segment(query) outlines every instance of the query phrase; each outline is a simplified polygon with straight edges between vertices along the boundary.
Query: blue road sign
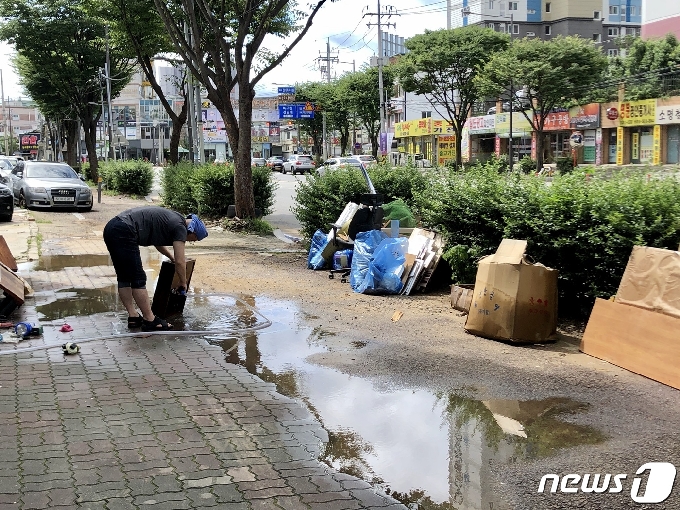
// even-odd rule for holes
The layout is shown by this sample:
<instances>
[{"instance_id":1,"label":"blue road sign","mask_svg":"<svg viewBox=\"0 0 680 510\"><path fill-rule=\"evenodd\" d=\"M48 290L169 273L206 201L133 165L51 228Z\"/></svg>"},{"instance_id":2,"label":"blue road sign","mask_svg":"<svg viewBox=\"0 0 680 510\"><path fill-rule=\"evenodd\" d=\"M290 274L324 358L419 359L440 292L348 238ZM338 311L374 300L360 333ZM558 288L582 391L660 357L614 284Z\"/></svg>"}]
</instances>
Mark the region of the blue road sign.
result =
<instances>
[{"instance_id":1,"label":"blue road sign","mask_svg":"<svg viewBox=\"0 0 680 510\"><path fill-rule=\"evenodd\" d=\"M305 110L305 104L291 103L293 104L278 104L279 112L279 119L314 119L314 110Z\"/></svg>"},{"instance_id":2,"label":"blue road sign","mask_svg":"<svg viewBox=\"0 0 680 510\"><path fill-rule=\"evenodd\" d=\"M278 87L278 94L295 94L296 90L295 87Z\"/></svg>"}]
</instances>

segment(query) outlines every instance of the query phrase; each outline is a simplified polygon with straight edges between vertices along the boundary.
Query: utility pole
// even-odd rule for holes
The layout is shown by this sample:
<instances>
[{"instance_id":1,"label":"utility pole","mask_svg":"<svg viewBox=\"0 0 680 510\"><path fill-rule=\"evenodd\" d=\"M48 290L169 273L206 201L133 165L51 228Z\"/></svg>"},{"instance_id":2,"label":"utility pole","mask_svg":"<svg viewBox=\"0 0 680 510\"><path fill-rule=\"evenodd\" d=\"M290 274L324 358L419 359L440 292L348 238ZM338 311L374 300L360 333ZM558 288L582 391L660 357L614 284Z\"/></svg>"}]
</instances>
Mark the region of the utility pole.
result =
<instances>
[{"instance_id":1,"label":"utility pole","mask_svg":"<svg viewBox=\"0 0 680 510\"><path fill-rule=\"evenodd\" d=\"M379 144L382 145L384 136L386 140L385 123L385 103L383 87L383 61L384 57L383 52L382 29L383 25L388 28L391 26L396 29L396 23L382 23L382 17L386 15L389 19L392 15L400 15L393 6L385 6L385 11L382 10L380 0L377 1L377 13L366 12L363 16L377 16L377 23L368 23L367 27L377 26L378 30L378 85L380 100L379 99L380 119Z\"/></svg>"},{"instance_id":2,"label":"utility pole","mask_svg":"<svg viewBox=\"0 0 680 510\"><path fill-rule=\"evenodd\" d=\"M322 67L322 73L325 68L327 83L331 83L331 64L340 62L337 56L331 57L329 37L326 46L326 54L324 58L320 56L317 60L325 62L325 67ZM328 138L326 122L326 113L324 109L322 112L322 134L323 156L324 160L330 157L330 146Z\"/></svg>"},{"instance_id":3,"label":"utility pole","mask_svg":"<svg viewBox=\"0 0 680 510\"><path fill-rule=\"evenodd\" d=\"M202 107L200 92L200 83L196 81L194 90L195 94L196 129L197 137L197 144L199 153L198 162L202 164L205 163L205 156L204 143L203 130Z\"/></svg>"},{"instance_id":4,"label":"utility pole","mask_svg":"<svg viewBox=\"0 0 680 510\"><path fill-rule=\"evenodd\" d=\"M511 172L514 168L513 153L513 124L514 102L514 91L513 82L511 78L510 87L510 101L509 138L509 167ZM512 12L510 15L510 30L508 31L511 45L512 43L512 34L514 27L514 15ZM502 111L502 104L501 109Z\"/></svg>"},{"instance_id":5,"label":"utility pole","mask_svg":"<svg viewBox=\"0 0 680 510\"><path fill-rule=\"evenodd\" d=\"M4 87L3 80L2 69L0 69L0 93L2 97L2 105L3 127L4 149L4 155L9 155L8 145L7 124L7 118L5 106Z\"/></svg>"},{"instance_id":6,"label":"utility pole","mask_svg":"<svg viewBox=\"0 0 680 510\"><path fill-rule=\"evenodd\" d=\"M101 116L102 128L100 132L101 136L101 142L103 146L105 144L106 136L105 131L106 133L106 117L104 107L104 101L103 86L101 82L103 77L102 69L100 67L99 71L100 75L100 92L101 112ZM105 161L108 161L108 155L109 153L107 149L104 155ZM97 155L101 158L101 153Z\"/></svg>"},{"instance_id":7,"label":"utility pole","mask_svg":"<svg viewBox=\"0 0 680 510\"><path fill-rule=\"evenodd\" d=\"M186 88L185 100L187 103L187 129L190 160L193 165L195 161L194 156L194 147L193 126L195 125L195 121L193 117L194 108L192 96L193 98L193 76L187 67ZM191 39L188 25L185 21L184 30L185 38L191 47Z\"/></svg>"},{"instance_id":8,"label":"utility pole","mask_svg":"<svg viewBox=\"0 0 680 510\"><path fill-rule=\"evenodd\" d=\"M109 43L108 24L105 25L106 45L106 59L105 68L106 78L107 96L109 119L109 151L112 155L112 158L115 163L116 157L114 148L113 131L112 101L111 94L111 71L109 47Z\"/></svg>"}]
</instances>

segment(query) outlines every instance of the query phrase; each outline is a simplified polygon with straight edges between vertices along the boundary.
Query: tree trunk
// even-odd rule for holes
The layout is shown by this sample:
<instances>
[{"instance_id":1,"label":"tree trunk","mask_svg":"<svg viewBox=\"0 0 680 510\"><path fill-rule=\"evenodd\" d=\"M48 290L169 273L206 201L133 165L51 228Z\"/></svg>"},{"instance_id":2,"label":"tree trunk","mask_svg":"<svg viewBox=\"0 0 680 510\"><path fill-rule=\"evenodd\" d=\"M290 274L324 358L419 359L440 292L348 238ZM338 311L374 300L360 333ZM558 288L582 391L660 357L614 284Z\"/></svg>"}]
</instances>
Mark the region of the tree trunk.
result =
<instances>
[{"instance_id":1,"label":"tree trunk","mask_svg":"<svg viewBox=\"0 0 680 510\"><path fill-rule=\"evenodd\" d=\"M373 157L377 159L378 151L379 147L378 134L376 133L370 133L369 136L370 136L371 144L371 150Z\"/></svg>"},{"instance_id":2,"label":"tree trunk","mask_svg":"<svg viewBox=\"0 0 680 510\"><path fill-rule=\"evenodd\" d=\"M460 170L462 166L462 133L464 124L457 123L454 125L455 137L456 137L455 142L456 153L455 164L456 170Z\"/></svg>"},{"instance_id":3,"label":"tree trunk","mask_svg":"<svg viewBox=\"0 0 680 510\"><path fill-rule=\"evenodd\" d=\"M345 155L349 153L348 149L347 151L349 140L349 133L348 129L347 131L340 129L341 137L340 141L341 149L341 154Z\"/></svg>"},{"instance_id":4,"label":"tree trunk","mask_svg":"<svg viewBox=\"0 0 680 510\"><path fill-rule=\"evenodd\" d=\"M79 163L77 156L77 121L65 121L64 124L66 135L67 148L66 159L67 164L73 167Z\"/></svg>"},{"instance_id":5,"label":"tree trunk","mask_svg":"<svg viewBox=\"0 0 680 510\"><path fill-rule=\"evenodd\" d=\"M173 120L173 124L170 141L170 153L169 155L171 164L176 165L179 160L179 153L178 151L180 138L183 127L187 119L187 101L184 101L180 114L177 116L176 120Z\"/></svg>"},{"instance_id":6,"label":"tree trunk","mask_svg":"<svg viewBox=\"0 0 680 510\"><path fill-rule=\"evenodd\" d=\"M85 136L85 142L89 160L90 167L89 171L90 179L96 183L98 182L99 175L98 168L98 160L96 150L96 133L97 125L94 120L88 119L87 121L83 121L83 125Z\"/></svg>"},{"instance_id":7,"label":"tree trunk","mask_svg":"<svg viewBox=\"0 0 680 510\"><path fill-rule=\"evenodd\" d=\"M254 92L250 86L248 73L241 79L239 85L239 116L237 145L231 144L236 148L235 161L234 191L236 214L239 218L246 219L255 217L254 195L252 177L251 156L250 152L252 136L251 132L252 122L252 103L254 96Z\"/></svg>"},{"instance_id":8,"label":"tree trunk","mask_svg":"<svg viewBox=\"0 0 680 510\"><path fill-rule=\"evenodd\" d=\"M537 171L539 171L543 168L544 160L544 155L543 151L544 143L544 135L542 127L537 131L536 136L536 157Z\"/></svg>"}]
</instances>

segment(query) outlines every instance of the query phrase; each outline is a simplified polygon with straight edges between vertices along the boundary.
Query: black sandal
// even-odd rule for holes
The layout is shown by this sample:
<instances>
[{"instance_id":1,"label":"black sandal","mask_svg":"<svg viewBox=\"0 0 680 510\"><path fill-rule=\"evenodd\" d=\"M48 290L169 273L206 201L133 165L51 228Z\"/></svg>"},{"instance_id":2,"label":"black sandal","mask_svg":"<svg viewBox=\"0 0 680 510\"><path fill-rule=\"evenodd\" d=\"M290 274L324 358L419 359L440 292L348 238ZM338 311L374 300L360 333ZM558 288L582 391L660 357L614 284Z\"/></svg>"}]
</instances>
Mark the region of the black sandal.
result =
<instances>
[{"instance_id":1,"label":"black sandal","mask_svg":"<svg viewBox=\"0 0 680 510\"><path fill-rule=\"evenodd\" d=\"M148 321L143 319L142 326L142 331L146 332L159 331L166 331L170 330L168 323L164 320L157 316L156 316L153 321Z\"/></svg>"},{"instance_id":2,"label":"black sandal","mask_svg":"<svg viewBox=\"0 0 680 510\"><path fill-rule=\"evenodd\" d=\"M135 317L128 317L128 328L138 328L142 326L143 324L143 318L142 316L139 316Z\"/></svg>"}]
</instances>

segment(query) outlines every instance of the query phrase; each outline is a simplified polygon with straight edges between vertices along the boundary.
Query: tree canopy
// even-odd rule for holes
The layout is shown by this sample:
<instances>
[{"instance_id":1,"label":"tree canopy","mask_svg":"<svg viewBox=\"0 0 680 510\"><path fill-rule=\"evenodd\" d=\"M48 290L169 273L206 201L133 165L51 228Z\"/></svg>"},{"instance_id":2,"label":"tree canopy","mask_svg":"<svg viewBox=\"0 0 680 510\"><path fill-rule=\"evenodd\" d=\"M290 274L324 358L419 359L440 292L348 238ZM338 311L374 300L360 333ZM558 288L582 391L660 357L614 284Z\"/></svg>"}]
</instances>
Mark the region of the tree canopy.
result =
<instances>
[{"instance_id":1,"label":"tree canopy","mask_svg":"<svg viewBox=\"0 0 680 510\"><path fill-rule=\"evenodd\" d=\"M154 0L154 4L175 47L174 51L179 54L192 74L206 90L207 97L219 111L224 121L230 145L235 156L235 200L236 214L244 219L255 215L250 154L252 114L252 102L255 95L255 87L269 71L277 67L307 33L317 13L327 0L314 0L305 12L293 0ZM267 35L273 40L289 37L293 38L289 44L283 46L277 41L280 49L275 51L262 46Z\"/></svg>"},{"instance_id":2,"label":"tree canopy","mask_svg":"<svg viewBox=\"0 0 680 510\"><path fill-rule=\"evenodd\" d=\"M607 59L592 42L578 37L567 36L545 41L538 39L524 39L515 41L505 50L494 54L475 81L484 95L501 97L508 91L510 84L522 93L510 95L511 110L521 110L537 134L537 167L541 168L543 164L543 136L545 120L555 107L563 106L570 102L578 102L587 96L589 89L601 81L601 76L607 65Z\"/></svg>"},{"instance_id":3,"label":"tree canopy","mask_svg":"<svg viewBox=\"0 0 680 510\"><path fill-rule=\"evenodd\" d=\"M462 162L461 145L462 131L474 103L483 98L474 80L494 53L506 49L509 43L509 37L489 29L471 26L452 30L426 31L407 40L406 47L409 51L399 62L397 69L399 81L406 91L425 96L436 112L451 123L456 134L456 162L459 166Z\"/></svg>"}]
</instances>

